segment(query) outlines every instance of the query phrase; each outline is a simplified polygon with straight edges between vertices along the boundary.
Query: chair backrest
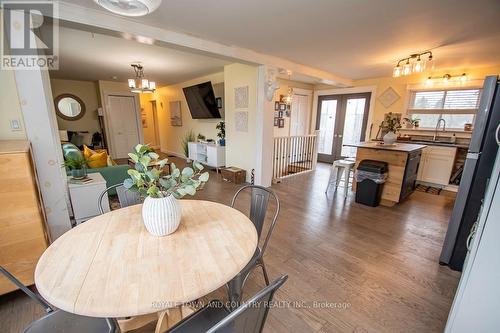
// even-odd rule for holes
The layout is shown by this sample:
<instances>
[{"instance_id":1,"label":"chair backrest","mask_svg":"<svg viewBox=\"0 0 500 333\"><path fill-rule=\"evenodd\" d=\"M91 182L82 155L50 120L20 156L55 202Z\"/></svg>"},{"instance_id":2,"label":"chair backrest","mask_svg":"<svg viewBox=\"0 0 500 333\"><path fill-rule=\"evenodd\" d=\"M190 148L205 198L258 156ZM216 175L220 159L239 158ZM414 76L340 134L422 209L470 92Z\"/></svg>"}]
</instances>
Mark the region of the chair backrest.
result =
<instances>
[{"instance_id":1,"label":"chair backrest","mask_svg":"<svg viewBox=\"0 0 500 333\"><path fill-rule=\"evenodd\" d=\"M236 192L231 202L231 207L234 207L236 201L239 195L246 189L251 189L250 218L256 228L260 241L262 231L264 224L269 201L272 196L276 203L276 208L274 216L262 248L262 253L264 253L273 230L275 226L280 209L280 201L274 192L264 187L255 185L245 185Z\"/></svg>"},{"instance_id":2,"label":"chair backrest","mask_svg":"<svg viewBox=\"0 0 500 333\"><path fill-rule=\"evenodd\" d=\"M283 275L252 297L207 331L207 333L237 332L240 333L261 333L264 327L274 294L285 282L288 278L288 275Z\"/></svg>"},{"instance_id":3,"label":"chair backrest","mask_svg":"<svg viewBox=\"0 0 500 333\"><path fill-rule=\"evenodd\" d=\"M103 196L107 194L110 189L116 188L118 198L121 208L141 203L140 198L138 193L132 192L127 190L123 185L123 183L119 183L121 184L116 184L109 187L100 194L98 200L98 207L101 215L104 213L103 205L102 200L103 202Z\"/></svg>"},{"instance_id":4,"label":"chair backrest","mask_svg":"<svg viewBox=\"0 0 500 333\"><path fill-rule=\"evenodd\" d=\"M40 297L33 292L23 284L9 272L4 268L0 265L0 272L8 279L19 288L33 300L43 307L44 307L46 312L48 313L53 311L52 307L47 303Z\"/></svg>"}]
</instances>

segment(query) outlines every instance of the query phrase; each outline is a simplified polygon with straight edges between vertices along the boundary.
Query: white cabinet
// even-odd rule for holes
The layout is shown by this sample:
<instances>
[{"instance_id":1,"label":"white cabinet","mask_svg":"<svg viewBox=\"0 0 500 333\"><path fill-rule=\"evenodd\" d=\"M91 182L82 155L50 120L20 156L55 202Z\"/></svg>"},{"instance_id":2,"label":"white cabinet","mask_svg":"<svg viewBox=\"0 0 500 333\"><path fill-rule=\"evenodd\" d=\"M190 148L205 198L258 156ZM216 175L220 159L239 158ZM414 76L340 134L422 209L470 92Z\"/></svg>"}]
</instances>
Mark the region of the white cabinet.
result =
<instances>
[{"instance_id":1,"label":"white cabinet","mask_svg":"<svg viewBox=\"0 0 500 333\"><path fill-rule=\"evenodd\" d=\"M98 206L98 200L99 196L106 188L106 182L100 173L92 173L87 176L92 179L92 181L84 184L76 184L68 183L70 197L75 219L77 224L85 221L100 214ZM104 195L102 202L103 208L105 212L109 211L109 205L108 196Z\"/></svg>"},{"instance_id":2,"label":"white cabinet","mask_svg":"<svg viewBox=\"0 0 500 333\"><path fill-rule=\"evenodd\" d=\"M225 166L225 146L218 146L214 144L204 143L188 142L189 157L190 159L201 163L214 168L219 168Z\"/></svg>"},{"instance_id":3,"label":"white cabinet","mask_svg":"<svg viewBox=\"0 0 500 333\"><path fill-rule=\"evenodd\" d=\"M448 185L454 164L457 147L427 146L423 150L417 176L417 180L419 181L441 185Z\"/></svg>"}]
</instances>

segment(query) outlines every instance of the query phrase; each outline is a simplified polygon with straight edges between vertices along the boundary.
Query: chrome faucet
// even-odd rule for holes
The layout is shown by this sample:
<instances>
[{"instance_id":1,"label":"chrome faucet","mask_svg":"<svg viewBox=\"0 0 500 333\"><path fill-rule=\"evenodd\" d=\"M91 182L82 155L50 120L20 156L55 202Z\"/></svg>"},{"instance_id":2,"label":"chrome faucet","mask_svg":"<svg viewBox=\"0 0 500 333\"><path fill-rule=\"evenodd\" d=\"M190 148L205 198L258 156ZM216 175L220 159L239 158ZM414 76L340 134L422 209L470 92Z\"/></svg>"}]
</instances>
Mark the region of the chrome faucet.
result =
<instances>
[{"instance_id":1,"label":"chrome faucet","mask_svg":"<svg viewBox=\"0 0 500 333\"><path fill-rule=\"evenodd\" d=\"M446 121L441 117L440 117L437 122L433 138L433 141L436 141L438 129L439 129L441 121L443 122L443 131L445 131L446 127Z\"/></svg>"}]
</instances>

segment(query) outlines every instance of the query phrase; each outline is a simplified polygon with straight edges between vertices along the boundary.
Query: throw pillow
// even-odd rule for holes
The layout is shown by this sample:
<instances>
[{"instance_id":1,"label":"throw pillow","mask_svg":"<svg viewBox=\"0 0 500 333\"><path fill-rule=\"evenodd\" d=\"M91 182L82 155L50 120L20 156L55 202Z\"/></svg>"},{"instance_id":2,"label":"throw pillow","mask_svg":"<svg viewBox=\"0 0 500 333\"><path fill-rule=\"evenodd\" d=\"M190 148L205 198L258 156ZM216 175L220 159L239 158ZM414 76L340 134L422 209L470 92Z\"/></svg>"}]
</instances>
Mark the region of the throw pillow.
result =
<instances>
[{"instance_id":1,"label":"throw pillow","mask_svg":"<svg viewBox=\"0 0 500 333\"><path fill-rule=\"evenodd\" d=\"M84 146L84 155L87 160L88 160L88 164L87 162L89 168L100 168L108 166L107 162L108 158L106 151L101 151L97 152L89 148L85 145Z\"/></svg>"}]
</instances>

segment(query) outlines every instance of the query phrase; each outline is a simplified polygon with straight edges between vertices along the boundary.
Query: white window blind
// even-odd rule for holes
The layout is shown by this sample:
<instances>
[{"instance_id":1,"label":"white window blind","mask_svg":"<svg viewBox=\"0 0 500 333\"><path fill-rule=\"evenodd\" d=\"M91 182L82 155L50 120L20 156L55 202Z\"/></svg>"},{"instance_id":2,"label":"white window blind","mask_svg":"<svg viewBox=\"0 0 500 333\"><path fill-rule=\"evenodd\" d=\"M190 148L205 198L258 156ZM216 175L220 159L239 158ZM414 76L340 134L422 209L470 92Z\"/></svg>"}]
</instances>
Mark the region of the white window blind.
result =
<instances>
[{"instance_id":1,"label":"white window blind","mask_svg":"<svg viewBox=\"0 0 500 333\"><path fill-rule=\"evenodd\" d=\"M456 89L452 90L443 90L421 91L411 91L408 113L429 114L474 114L477 112L481 90L482 89Z\"/></svg>"}]
</instances>

